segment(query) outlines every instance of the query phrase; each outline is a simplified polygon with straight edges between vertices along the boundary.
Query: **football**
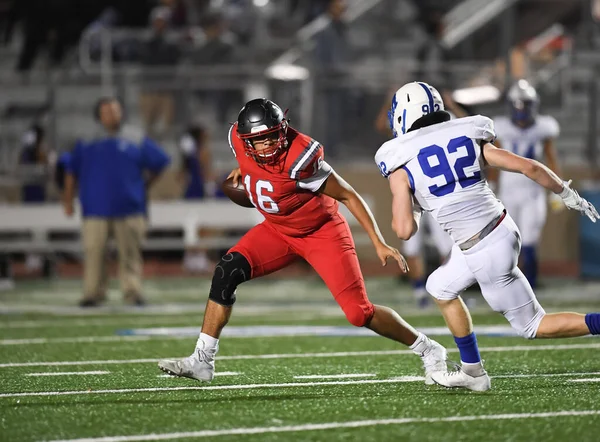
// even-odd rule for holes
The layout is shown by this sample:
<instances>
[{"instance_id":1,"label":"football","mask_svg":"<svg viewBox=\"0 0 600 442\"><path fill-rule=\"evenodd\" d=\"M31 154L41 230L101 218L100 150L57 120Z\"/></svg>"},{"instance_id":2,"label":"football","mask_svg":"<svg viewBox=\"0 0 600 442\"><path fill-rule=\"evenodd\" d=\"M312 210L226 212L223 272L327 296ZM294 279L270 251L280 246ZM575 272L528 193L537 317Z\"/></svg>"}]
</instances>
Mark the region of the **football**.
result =
<instances>
[{"instance_id":1,"label":"football","mask_svg":"<svg viewBox=\"0 0 600 442\"><path fill-rule=\"evenodd\" d=\"M238 186L234 186L233 182L233 178L227 178L223 183L221 187L224 194L232 201L238 205L249 208L253 208L254 206L251 202L240 179L238 182Z\"/></svg>"}]
</instances>

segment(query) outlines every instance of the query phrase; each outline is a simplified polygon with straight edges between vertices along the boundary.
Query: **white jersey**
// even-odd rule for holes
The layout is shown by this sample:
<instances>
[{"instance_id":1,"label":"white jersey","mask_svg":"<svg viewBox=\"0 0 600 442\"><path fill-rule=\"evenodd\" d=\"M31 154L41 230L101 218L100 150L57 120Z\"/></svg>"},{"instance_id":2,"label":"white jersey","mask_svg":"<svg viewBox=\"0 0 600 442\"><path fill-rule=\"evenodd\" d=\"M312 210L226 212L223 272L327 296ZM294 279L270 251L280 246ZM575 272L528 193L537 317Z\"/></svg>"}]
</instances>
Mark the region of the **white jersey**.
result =
<instances>
[{"instance_id":1,"label":"white jersey","mask_svg":"<svg viewBox=\"0 0 600 442\"><path fill-rule=\"evenodd\" d=\"M412 131L384 143L376 153L375 160L383 175L387 177L399 168L403 168L408 174L414 197L423 210L429 212L445 231L451 236L455 243L460 244L474 236L502 212L504 208L489 187L482 174L483 163L480 141L490 142L495 139L494 125L491 119L478 115L436 124Z\"/></svg>"},{"instance_id":2,"label":"white jersey","mask_svg":"<svg viewBox=\"0 0 600 442\"><path fill-rule=\"evenodd\" d=\"M553 117L540 115L536 119L533 125L524 129L516 125L507 117L499 117L494 119L494 125L501 147L523 157L543 162L544 152L544 140L555 138L559 135L559 125ZM545 189L521 174L501 171L499 178L499 195L503 198L508 198L512 195L520 195L527 199L545 194Z\"/></svg>"}]
</instances>

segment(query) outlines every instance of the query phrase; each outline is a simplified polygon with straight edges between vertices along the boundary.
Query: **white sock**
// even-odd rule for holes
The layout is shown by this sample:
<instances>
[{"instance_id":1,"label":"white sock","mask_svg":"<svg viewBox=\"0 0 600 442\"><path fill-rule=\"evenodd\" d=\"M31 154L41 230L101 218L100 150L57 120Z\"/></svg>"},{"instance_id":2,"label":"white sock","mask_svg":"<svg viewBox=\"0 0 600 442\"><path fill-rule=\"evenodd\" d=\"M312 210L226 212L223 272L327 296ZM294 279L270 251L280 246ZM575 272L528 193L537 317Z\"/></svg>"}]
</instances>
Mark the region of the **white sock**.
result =
<instances>
[{"instance_id":1,"label":"white sock","mask_svg":"<svg viewBox=\"0 0 600 442\"><path fill-rule=\"evenodd\" d=\"M418 336L416 340L409 348L417 355L422 356L430 347L431 343L428 337L422 333L418 331Z\"/></svg>"},{"instance_id":2,"label":"white sock","mask_svg":"<svg viewBox=\"0 0 600 442\"><path fill-rule=\"evenodd\" d=\"M199 337L197 341L196 348L202 349L203 350L218 349L218 345L219 339L215 338L204 333L200 333Z\"/></svg>"},{"instance_id":3,"label":"white sock","mask_svg":"<svg viewBox=\"0 0 600 442\"><path fill-rule=\"evenodd\" d=\"M476 363L466 363L462 361L461 362L461 367L463 371L467 374L471 376L476 377L482 376L485 372L483 365L481 361Z\"/></svg>"}]
</instances>

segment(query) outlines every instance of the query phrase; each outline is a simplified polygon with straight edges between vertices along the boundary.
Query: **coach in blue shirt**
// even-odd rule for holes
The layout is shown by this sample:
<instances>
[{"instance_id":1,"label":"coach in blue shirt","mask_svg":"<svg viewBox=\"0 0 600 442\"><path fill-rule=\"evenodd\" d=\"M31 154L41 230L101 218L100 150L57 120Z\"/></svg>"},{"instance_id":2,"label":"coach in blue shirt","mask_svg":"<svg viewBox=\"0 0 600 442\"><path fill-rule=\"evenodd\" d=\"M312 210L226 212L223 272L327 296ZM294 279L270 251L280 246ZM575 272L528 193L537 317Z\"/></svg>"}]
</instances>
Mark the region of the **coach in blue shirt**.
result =
<instances>
[{"instance_id":1,"label":"coach in blue shirt","mask_svg":"<svg viewBox=\"0 0 600 442\"><path fill-rule=\"evenodd\" d=\"M121 287L127 303L137 305L144 303L141 291L142 262L141 247L146 227L146 216L147 188L169 164L170 160L160 147L136 128L122 125L122 108L118 100L111 98L104 98L98 101L94 114L103 127L103 135L90 142L78 142L71 155L65 179L64 205L65 213L70 217L73 213L73 199L76 182L79 187L79 196L84 221L82 233L85 259L84 280L84 296L79 305L84 307L95 306L104 301L106 295L103 282L105 273L104 258L107 241L110 234L114 234L119 254L119 268Z\"/></svg>"}]
</instances>

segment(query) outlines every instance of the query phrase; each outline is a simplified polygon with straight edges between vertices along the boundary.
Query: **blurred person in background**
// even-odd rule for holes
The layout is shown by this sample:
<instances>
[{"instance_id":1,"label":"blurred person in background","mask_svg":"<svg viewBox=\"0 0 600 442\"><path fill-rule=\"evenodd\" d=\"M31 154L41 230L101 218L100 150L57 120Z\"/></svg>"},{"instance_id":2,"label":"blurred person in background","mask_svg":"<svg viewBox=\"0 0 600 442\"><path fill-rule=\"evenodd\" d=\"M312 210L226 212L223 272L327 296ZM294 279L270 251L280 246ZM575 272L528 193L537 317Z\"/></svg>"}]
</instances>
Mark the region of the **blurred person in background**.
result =
<instances>
[{"instance_id":1,"label":"blurred person in background","mask_svg":"<svg viewBox=\"0 0 600 442\"><path fill-rule=\"evenodd\" d=\"M142 293L142 261L141 246L145 235L146 223L147 189L169 164L169 158L158 145L136 128L122 125L123 113L120 102L111 96L99 100L95 108L95 116L101 124L101 131L93 141L77 143L71 155L65 180L64 207L66 216L72 216L74 212L73 200L76 184L78 184L83 221L82 233L84 250L84 292L80 307L95 307L105 300L106 294L102 289L105 255L109 234L114 235L117 244L121 287L126 303L139 306L144 304Z\"/></svg>"},{"instance_id":2,"label":"blurred person in background","mask_svg":"<svg viewBox=\"0 0 600 442\"><path fill-rule=\"evenodd\" d=\"M413 2L417 10L418 20L422 25L425 36L417 50L416 56L418 63L418 67L414 77L421 80L440 82L441 69L445 58L445 52L443 47L440 43L444 29L444 7L447 2L446 0L418 0Z\"/></svg>"},{"instance_id":3,"label":"blurred person in background","mask_svg":"<svg viewBox=\"0 0 600 442\"><path fill-rule=\"evenodd\" d=\"M343 18L347 8L347 0L329 0L326 13L330 21L326 27L315 36L315 46L313 52L313 61L317 69L323 73L322 77L328 82L324 86L323 98L324 102L324 110L326 117L324 132L324 143L328 148L329 156L336 156L341 140L344 127L344 116L347 92L342 85L344 78L347 74L347 66L351 61L352 57L350 44L348 40L348 27Z\"/></svg>"},{"instance_id":4,"label":"blurred person in background","mask_svg":"<svg viewBox=\"0 0 600 442\"><path fill-rule=\"evenodd\" d=\"M23 137L22 144L22 148L19 160L20 166L24 178L24 182L21 188L21 201L25 204L37 204L44 203L47 197L46 188L46 183L48 168L48 155L45 143L45 130L41 125L36 123L29 128ZM25 266L28 271L37 271L43 266L43 260L42 256L36 253L27 253L25 260Z\"/></svg>"},{"instance_id":5,"label":"blurred person in background","mask_svg":"<svg viewBox=\"0 0 600 442\"><path fill-rule=\"evenodd\" d=\"M141 47L141 62L146 69L159 69L160 73L156 74L145 72L143 78L143 87L140 96L140 110L146 131L151 137L162 138L173 124L175 113L175 102L172 88L173 78L172 68L180 61L180 51L177 44L168 40L166 35L171 17L170 7L160 6L152 10L150 18L152 30L152 36Z\"/></svg>"},{"instance_id":6,"label":"blurred person in background","mask_svg":"<svg viewBox=\"0 0 600 442\"><path fill-rule=\"evenodd\" d=\"M26 175L28 180L21 188L21 199L23 203L40 203L46 201L46 167L48 163L47 149L45 143L45 130L41 125L36 123L29 128L24 135L22 141L22 147L19 162L27 171Z\"/></svg>"},{"instance_id":7,"label":"blurred person in background","mask_svg":"<svg viewBox=\"0 0 600 442\"><path fill-rule=\"evenodd\" d=\"M204 36L204 40L201 46L190 55L190 63L196 67L212 67L230 64L235 58L235 48L233 35L227 32L227 26L223 16L219 13L210 13L201 20L201 25ZM227 116L230 115L229 109L231 104L242 100L242 93L241 89L214 89L214 90L200 92L200 97L213 101L216 108L216 117L218 122L223 123L228 122Z\"/></svg>"},{"instance_id":8,"label":"blurred person in background","mask_svg":"<svg viewBox=\"0 0 600 442\"><path fill-rule=\"evenodd\" d=\"M216 189L215 180L212 168L211 154L208 142L208 134L202 126L195 124L190 126L181 138L179 144L182 157L182 167L179 174L180 180L185 183L184 200L202 200L208 197L214 197ZM187 246L184 258L184 269L193 272L203 272L211 269L212 265L208 258L206 250L192 246ZM210 235L210 233L201 228L197 229L197 226L192 226L196 234L193 239Z\"/></svg>"},{"instance_id":9,"label":"blurred person in background","mask_svg":"<svg viewBox=\"0 0 600 442\"><path fill-rule=\"evenodd\" d=\"M556 119L548 115L538 115L539 97L536 90L528 81L520 79L509 90L508 95L509 115L494 118L494 124L497 135L496 146L529 159L542 162L559 177L560 171L555 145L560 129ZM499 197L519 228L522 237L521 260L522 270L533 289L538 285L538 264L537 249L547 217L548 192L522 175L491 169L487 177ZM550 202L553 212L565 209L562 200L556 195L550 192Z\"/></svg>"}]
</instances>

